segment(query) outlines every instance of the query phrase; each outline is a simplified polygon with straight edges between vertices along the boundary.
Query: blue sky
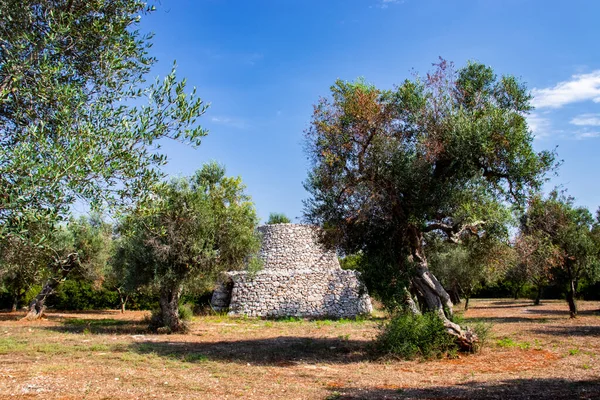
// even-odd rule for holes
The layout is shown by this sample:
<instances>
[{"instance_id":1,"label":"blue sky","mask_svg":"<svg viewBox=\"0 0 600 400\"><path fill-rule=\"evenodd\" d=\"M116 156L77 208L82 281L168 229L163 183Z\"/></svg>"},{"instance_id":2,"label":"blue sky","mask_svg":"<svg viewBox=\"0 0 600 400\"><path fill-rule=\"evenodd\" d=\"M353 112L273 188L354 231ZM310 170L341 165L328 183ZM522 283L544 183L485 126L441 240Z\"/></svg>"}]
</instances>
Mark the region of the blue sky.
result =
<instances>
[{"instance_id":1,"label":"blue sky","mask_svg":"<svg viewBox=\"0 0 600 400\"><path fill-rule=\"evenodd\" d=\"M496 73L519 76L533 92L536 109L528 121L537 138L533 145L539 150L556 148L564 163L548 186L561 185L583 205L595 211L600 204L597 180L600 170L600 56L598 41L600 37L600 1L460 0L274 0L268 1L184 0L172 1L162 0L154 13L142 19L141 29L155 33L153 53L160 60L152 74L164 76L176 59L178 66L178 76L187 78L189 85L196 86L201 97L212 104L200 123L210 131L200 148L194 149L172 142L163 143L163 149L170 159L165 171L172 175L190 175L206 161L215 160L227 166L228 175L241 175L263 221L272 212L283 212L293 219L302 217L302 200L308 197L302 185L309 167L303 149L303 132L309 124L313 105L320 96L326 96L332 83L338 78L349 80L361 77L381 88L389 88L411 76L413 70L424 74L440 56L462 66L469 60L477 60L493 67Z\"/></svg>"}]
</instances>

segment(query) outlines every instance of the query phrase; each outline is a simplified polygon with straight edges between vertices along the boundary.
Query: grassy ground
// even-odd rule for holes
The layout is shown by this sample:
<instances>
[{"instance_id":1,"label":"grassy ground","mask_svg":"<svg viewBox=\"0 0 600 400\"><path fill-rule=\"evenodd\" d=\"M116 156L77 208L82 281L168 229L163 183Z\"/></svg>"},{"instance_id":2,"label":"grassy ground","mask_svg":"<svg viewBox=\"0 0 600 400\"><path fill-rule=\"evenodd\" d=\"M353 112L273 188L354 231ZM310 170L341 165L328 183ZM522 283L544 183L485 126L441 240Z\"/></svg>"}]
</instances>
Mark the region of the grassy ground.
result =
<instances>
[{"instance_id":1,"label":"grassy ground","mask_svg":"<svg viewBox=\"0 0 600 400\"><path fill-rule=\"evenodd\" d=\"M146 332L143 312L127 312L49 313L47 319L33 323L20 321L18 313L0 313L0 398L88 399L205 398L298 399L463 399L600 399L600 302L581 302L581 316L575 320L569 320L566 302L546 301L540 306L533 306L530 301L475 300L465 316L465 323L484 322L493 324L487 346L480 354L430 361L374 360L370 343L383 319L377 318L360 321L272 321L230 318L222 316L198 317L193 321L191 334L185 335L151 335Z\"/></svg>"}]
</instances>

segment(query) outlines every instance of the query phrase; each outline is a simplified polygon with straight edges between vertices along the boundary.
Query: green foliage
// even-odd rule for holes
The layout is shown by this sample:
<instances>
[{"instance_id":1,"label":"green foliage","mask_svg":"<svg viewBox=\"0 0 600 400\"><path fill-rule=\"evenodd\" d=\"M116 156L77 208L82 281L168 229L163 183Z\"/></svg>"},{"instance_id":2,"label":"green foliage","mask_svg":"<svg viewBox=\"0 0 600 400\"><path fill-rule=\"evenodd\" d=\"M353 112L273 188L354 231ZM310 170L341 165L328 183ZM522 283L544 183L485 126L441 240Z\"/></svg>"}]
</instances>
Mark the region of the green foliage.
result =
<instances>
[{"instance_id":1,"label":"green foliage","mask_svg":"<svg viewBox=\"0 0 600 400\"><path fill-rule=\"evenodd\" d=\"M359 253L345 256L340 261L342 269L352 269L361 272L361 279L365 284L368 290L369 295L380 301L388 311L397 312L404 306L404 288L409 286L410 282L410 277L408 272L400 269L395 265L389 262L388 253L385 249L380 249L378 253L371 252L368 256L363 253Z\"/></svg>"},{"instance_id":2,"label":"green foliage","mask_svg":"<svg viewBox=\"0 0 600 400\"><path fill-rule=\"evenodd\" d=\"M54 308L61 310L86 310L107 309L116 308L119 304L116 292L108 290L102 287L98 288L92 282L76 279L64 281L58 288L55 293L49 301L50 305Z\"/></svg>"},{"instance_id":3,"label":"green foliage","mask_svg":"<svg viewBox=\"0 0 600 400\"><path fill-rule=\"evenodd\" d=\"M408 313L400 313L393 317L390 322L383 326L376 342L377 349L384 355L410 360L419 357L428 359L433 358L439 358L448 354L453 354L457 351L457 347L452 337L448 335L441 319L433 313L426 313L422 315L416 315Z\"/></svg>"},{"instance_id":4,"label":"green foliage","mask_svg":"<svg viewBox=\"0 0 600 400\"><path fill-rule=\"evenodd\" d=\"M599 221L595 221L587 208L574 206L574 199L554 191L545 199L539 195L531 198L527 212L522 216L521 233L521 242L532 243L525 249L532 248L529 252L534 262L538 260L533 257L539 254L542 266L538 272L543 277L548 276L565 287L572 317L577 314L575 301L581 280L587 280L588 284L597 281L600 275L600 234Z\"/></svg>"},{"instance_id":5,"label":"green foliage","mask_svg":"<svg viewBox=\"0 0 600 400\"><path fill-rule=\"evenodd\" d=\"M275 224L286 223L290 223L291 221L285 214L281 213L270 213L269 218L267 222L267 224Z\"/></svg>"},{"instance_id":6,"label":"green foliage","mask_svg":"<svg viewBox=\"0 0 600 400\"><path fill-rule=\"evenodd\" d=\"M493 284L503 277L507 268L514 264L514 252L505 238L492 237L486 235L481 237L477 236L466 237L460 244L448 243L443 241L437 236L429 237L426 248L429 258L431 270L448 291L452 291L458 295L469 298L484 285Z\"/></svg>"},{"instance_id":7,"label":"green foliage","mask_svg":"<svg viewBox=\"0 0 600 400\"><path fill-rule=\"evenodd\" d=\"M154 322L164 322L168 325L164 307L175 307L185 284L191 282L204 288L213 284L219 274L225 270L242 269L258 250L260 244L255 229L258 221L254 206L249 196L244 193L244 187L240 178L226 177L224 168L215 163L206 165L192 177L177 179L155 186L155 195L151 200L139 206L122 220L120 227L121 239L114 259L118 269L125 271L125 285L130 289L153 286L157 288L161 299L161 317ZM177 326L170 326L174 330L178 330Z\"/></svg>"},{"instance_id":8,"label":"green foliage","mask_svg":"<svg viewBox=\"0 0 600 400\"><path fill-rule=\"evenodd\" d=\"M97 206L125 204L147 192L147 188L161 176L159 168L167 159L152 146L158 140L166 137L197 145L206 133L195 122L207 107L193 92L185 94L185 81L177 81L174 71L163 80L146 86L145 79L155 61L148 53L151 36L142 34L138 27L140 16L151 10L140 0L54 2L45 0L0 1L0 29L3 33L0 66L0 190L0 241L10 235L26 236L32 229L32 221L51 227L68 213L69 208L78 197ZM43 235L32 239L35 243L43 242Z\"/></svg>"},{"instance_id":9,"label":"green foliage","mask_svg":"<svg viewBox=\"0 0 600 400\"><path fill-rule=\"evenodd\" d=\"M213 163L205 166L192 177L177 179L156 186L154 199L142 205L123 219L120 228L121 236L114 263L125 263L128 283L134 287L153 284L176 285L199 275L207 282L212 282L222 270L242 269L248 259L260 247L255 231L257 220L255 210L249 196L244 193L244 187L240 178L226 177L224 169Z\"/></svg>"},{"instance_id":10,"label":"green foliage","mask_svg":"<svg viewBox=\"0 0 600 400\"><path fill-rule=\"evenodd\" d=\"M193 305L188 303L180 305L179 306L178 310L179 314L179 318L183 321L191 321L194 315L193 309Z\"/></svg>"},{"instance_id":11,"label":"green foliage","mask_svg":"<svg viewBox=\"0 0 600 400\"><path fill-rule=\"evenodd\" d=\"M553 166L554 154L549 152L536 153L532 146L532 135L527 125L530 97L525 86L510 76L497 77L489 67L472 62L457 71L443 59L425 79L406 80L393 90L381 90L362 81L353 83L339 80L331 87L331 97L322 99L315 107L311 124L306 133L306 148L313 165L305 185L311 197L305 202L305 217L309 222L325 227L324 243L337 247L345 254L363 253L369 269L398 269L415 283L414 272L427 273L424 234L434 232L453 242L459 242L469 235L483 236L501 229L508 213L506 203L523 204L528 195L542 185L544 173ZM394 283L398 276L382 274L382 282Z\"/></svg>"}]
</instances>

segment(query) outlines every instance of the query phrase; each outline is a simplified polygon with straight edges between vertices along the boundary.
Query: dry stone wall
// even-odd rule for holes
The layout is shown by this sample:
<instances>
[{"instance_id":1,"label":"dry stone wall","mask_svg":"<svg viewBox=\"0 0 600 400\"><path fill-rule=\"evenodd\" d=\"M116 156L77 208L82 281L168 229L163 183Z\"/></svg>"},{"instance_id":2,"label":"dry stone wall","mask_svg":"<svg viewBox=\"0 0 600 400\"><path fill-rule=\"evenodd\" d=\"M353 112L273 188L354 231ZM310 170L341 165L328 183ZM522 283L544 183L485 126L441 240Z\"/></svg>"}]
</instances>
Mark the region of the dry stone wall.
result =
<instances>
[{"instance_id":1,"label":"dry stone wall","mask_svg":"<svg viewBox=\"0 0 600 400\"><path fill-rule=\"evenodd\" d=\"M273 224L257 228L263 237L260 255L264 265L260 271L253 273L241 271L227 273L222 282L213 295L212 304L216 310L229 308L230 315L241 315L267 317L297 316L302 317L351 317L372 312L372 305L365 286L360 280L360 275L357 271L341 270L336 254L321 247L317 240L317 228L308 225L286 224Z\"/></svg>"}]
</instances>

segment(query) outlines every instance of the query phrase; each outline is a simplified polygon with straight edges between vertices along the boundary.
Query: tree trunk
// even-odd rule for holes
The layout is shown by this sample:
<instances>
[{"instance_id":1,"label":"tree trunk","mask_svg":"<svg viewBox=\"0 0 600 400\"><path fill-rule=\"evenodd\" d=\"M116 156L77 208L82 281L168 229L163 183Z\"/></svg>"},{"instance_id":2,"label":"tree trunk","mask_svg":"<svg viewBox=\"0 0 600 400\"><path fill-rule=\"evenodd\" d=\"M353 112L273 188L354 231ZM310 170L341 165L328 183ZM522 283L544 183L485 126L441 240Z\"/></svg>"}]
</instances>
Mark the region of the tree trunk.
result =
<instances>
[{"instance_id":1,"label":"tree trunk","mask_svg":"<svg viewBox=\"0 0 600 400\"><path fill-rule=\"evenodd\" d=\"M465 303L464 310L467 311L469 307L469 301L470 297L466 296L468 297L465 297Z\"/></svg>"},{"instance_id":2,"label":"tree trunk","mask_svg":"<svg viewBox=\"0 0 600 400\"><path fill-rule=\"evenodd\" d=\"M538 288L536 297L534 301L534 305L540 305L542 293L542 289L543 289L542 285L538 285Z\"/></svg>"},{"instance_id":3,"label":"tree trunk","mask_svg":"<svg viewBox=\"0 0 600 400\"><path fill-rule=\"evenodd\" d=\"M429 270L427 261L422 247L423 239L423 234L416 227L411 227L408 231L411 248L411 257L416 266L415 274L411 280L416 290L418 290L424 299L428 310L437 314L442 320L447 331L450 335L454 336L457 343L463 351L472 351L478 339L475 333L468 329L462 329L458 324L454 323L450 320L453 314L453 304L448 294L434 275Z\"/></svg>"},{"instance_id":4,"label":"tree trunk","mask_svg":"<svg viewBox=\"0 0 600 400\"><path fill-rule=\"evenodd\" d=\"M570 283L570 287L567 293L567 300L569 307L570 314L570 318L574 318L576 317L578 312L575 298L576 294L576 288L575 281L571 279Z\"/></svg>"},{"instance_id":5,"label":"tree trunk","mask_svg":"<svg viewBox=\"0 0 600 400\"><path fill-rule=\"evenodd\" d=\"M460 299L459 289L458 289L455 284L449 292L450 297L452 302L456 305L461 303L461 297Z\"/></svg>"},{"instance_id":6,"label":"tree trunk","mask_svg":"<svg viewBox=\"0 0 600 400\"><path fill-rule=\"evenodd\" d=\"M126 304L128 300L129 295L123 292L124 291L120 288L117 288L117 291L119 295L121 313L124 313L126 309Z\"/></svg>"},{"instance_id":7,"label":"tree trunk","mask_svg":"<svg viewBox=\"0 0 600 400\"><path fill-rule=\"evenodd\" d=\"M180 332L185 330L185 326L179 318L179 300L182 290L181 284L171 287L161 288L160 293L159 303L161 311L161 320L163 326L168 329L169 332Z\"/></svg>"},{"instance_id":8,"label":"tree trunk","mask_svg":"<svg viewBox=\"0 0 600 400\"><path fill-rule=\"evenodd\" d=\"M13 303L11 308L11 312L16 312L18 307L19 299L19 298L16 294L13 298Z\"/></svg>"},{"instance_id":9,"label":"tree trunk","mask_svg":"<svg viewBox=\"0 0 600 400\"><path fill-rule=\"evenodd\" d=\"M404 298L405 306L408 311L414 315L421 315L421 312L419 308L415 302L409 290L405 287L404 288Z\"/></svg>"},{"instance_id":10,"label":"tree trunk","mask_svg":"<svg viewBox=\"0 0 600 400\"><path fill-rule=\"evenodd\" d=\"M52 294L60 282L61 281L51 278L46 283L39 294L32 300L29 306L28 312L24 319L29 321L40 319L43 315L46 308L45 302L48 296Z\"/></svg>"},{"instance_id":11,"label":"tree trunk","mask_svg":"<svg viewBox=\"0 0 600 400\"><path fill-rule=\"evenodd\" d=\"M22 319L29 320L35 320L41 318L46 308L45 303L47 297L51 295L59 284L67 277L69 273L79 265L79 257L77 253L71 253L63 258L55 258L50 267L56 271L59 271L60 278L51 277L46 283L39 294L30 302L28 314Z\"/></svg>"}]
</instances>

